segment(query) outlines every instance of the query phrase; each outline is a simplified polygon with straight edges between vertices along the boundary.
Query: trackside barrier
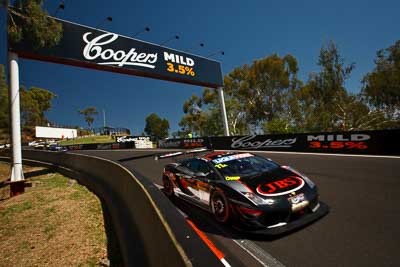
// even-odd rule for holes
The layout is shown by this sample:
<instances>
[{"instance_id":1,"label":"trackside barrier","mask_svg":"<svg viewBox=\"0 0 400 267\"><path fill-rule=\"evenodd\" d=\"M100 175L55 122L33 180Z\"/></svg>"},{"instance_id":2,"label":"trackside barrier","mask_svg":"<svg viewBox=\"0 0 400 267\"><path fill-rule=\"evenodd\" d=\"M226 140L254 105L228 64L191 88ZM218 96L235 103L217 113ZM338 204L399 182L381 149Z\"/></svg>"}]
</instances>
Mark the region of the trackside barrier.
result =
<instances>
[{"instance_id":1,"label":"trackside barrier","mask_svg":"<svg viewBox=\"0 0 400 267\"><path fill-rule=\"evenodd\" d=\"M128 170L114 162L99 158L79 154L50 152L44 151L24 150L22 158L42 162L47 166L51 164L58 168L63 167L79 173L77 180L82 184L86 186L98 196L107 207L117 239L124 266L219 266L220 262L186 223L184 219L162 193L149 182L140 181Z\"/></svg>"},{"instance_id":2,"label":"trackside barrier","mask_svg":"<svg viewBox=\"0 0 400 267\"><path fill-rule=\"evenodd\" d=\"M257 135L218 137L209 137L170 139L159 142L158 147L163 148L170 148L183 149L201 147L206 147L221 150L243 150L266 151L286 151L316 153L332 153L355 154L390 155L400 155L400 129L392 130L361 131L341 132L329 132L311 133L291 134Z\"/></svg>"}]
</instances>

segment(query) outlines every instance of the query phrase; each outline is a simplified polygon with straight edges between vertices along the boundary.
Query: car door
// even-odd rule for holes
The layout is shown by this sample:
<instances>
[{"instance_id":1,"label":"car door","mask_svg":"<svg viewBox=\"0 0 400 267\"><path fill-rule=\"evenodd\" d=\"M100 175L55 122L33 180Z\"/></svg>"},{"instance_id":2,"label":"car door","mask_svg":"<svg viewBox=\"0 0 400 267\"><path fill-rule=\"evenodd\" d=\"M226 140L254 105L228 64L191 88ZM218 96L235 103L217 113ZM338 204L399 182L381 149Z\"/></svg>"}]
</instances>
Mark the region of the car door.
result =
<instances>
[{"instance_id":1,"label":"car door","mask_svg":"<svg viewBox=\"0 0 400 267\"><path fill-rule=\"evenodd\" d=\"M188 198L193 199L197 197L194 193L194 185L195 183L194 174L192 163L191 164L192 159L190 159L182 162L181 161L181 165L177 167L177 171L176 175L177 181L177 185L180 190L177 191L177 193L185 197L190 197Z\"/></svg>"},{"instance_id":2,"label":"car door","mask_svg":"<svg viewBox=\"0 0 400 267\"><path fill-rule=\"evenodd\" d=\"M208 206L210 197L210 191L211 189L208 175L210 174L211 170L211 169L207 162L203 160L199 159L194 159L191 164L192 169L194 172L193 183L195 186L193 187L193 191L195 195L196 195L199 202Z\"/></svg>"}]
</instances>

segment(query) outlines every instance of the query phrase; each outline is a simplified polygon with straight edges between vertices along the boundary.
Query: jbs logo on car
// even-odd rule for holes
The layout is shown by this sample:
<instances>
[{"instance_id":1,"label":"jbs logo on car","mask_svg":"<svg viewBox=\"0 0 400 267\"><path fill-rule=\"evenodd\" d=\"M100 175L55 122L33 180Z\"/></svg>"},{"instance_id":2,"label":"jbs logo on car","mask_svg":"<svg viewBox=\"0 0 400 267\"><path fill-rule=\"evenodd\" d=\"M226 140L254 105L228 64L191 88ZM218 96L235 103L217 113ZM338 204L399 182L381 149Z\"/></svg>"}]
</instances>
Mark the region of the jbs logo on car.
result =
<instances>
[{"instance_id":1,"label":"jbs logo on car","mask_svg":"<svg viewBox=\"0 0 400 267\"><path fill-rule=\"evenodd\" d=\"M256 190L258 194L266 196L277 196L291 193L303 187L305 183L304 184L304 180L299 177L294 176L290 176L290 177L275 181L259 185Z\"/></svg>"}]
</instances>

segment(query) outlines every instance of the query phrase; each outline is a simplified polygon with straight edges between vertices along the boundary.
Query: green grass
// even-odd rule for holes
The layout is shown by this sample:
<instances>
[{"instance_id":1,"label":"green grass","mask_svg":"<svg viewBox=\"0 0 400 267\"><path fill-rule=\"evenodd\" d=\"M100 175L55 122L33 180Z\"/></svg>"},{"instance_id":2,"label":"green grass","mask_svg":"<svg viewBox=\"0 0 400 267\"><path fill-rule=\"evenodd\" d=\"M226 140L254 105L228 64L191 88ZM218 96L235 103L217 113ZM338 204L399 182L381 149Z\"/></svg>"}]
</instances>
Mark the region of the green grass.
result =
<instances>
[{"instance_id":1,"label":"green grass","mask_svg":"<svg viewBox=\"0 0 400 267\"><path fill-rule=\"evenodd\" d=\"M30 180L35 181L40 181L43 185L44 186L48 188L64 188L68 186L69 179L59 174L54 173L50 173L42 177L35 177Z\"/></svg>"},{"instance_id":2,"label":"green grass","mask_svg":"<svg viewBox=\"0 0 400 267\"><path fill-rule=\"evenodd\" d=\"M60 145L72 145L83 144L102 143L107 143L114 142L114 139L110 136L107 135L103 136L93 136L78 138L70 140L64 140L59 142Z\"/></svg>"},{"instance_id":3,"label":"green grass","mask_svg":"<svg viewBox=\"0 0 400 267\"><path fill-rule=\"evenodd\" d=\"M10 217L18 213L20 213L26 210L28 210L32 208L32 202L28 201L26 202L20 203L13 205L2 211L0 211L0 217Z\"/></svg>"}]
</instances>

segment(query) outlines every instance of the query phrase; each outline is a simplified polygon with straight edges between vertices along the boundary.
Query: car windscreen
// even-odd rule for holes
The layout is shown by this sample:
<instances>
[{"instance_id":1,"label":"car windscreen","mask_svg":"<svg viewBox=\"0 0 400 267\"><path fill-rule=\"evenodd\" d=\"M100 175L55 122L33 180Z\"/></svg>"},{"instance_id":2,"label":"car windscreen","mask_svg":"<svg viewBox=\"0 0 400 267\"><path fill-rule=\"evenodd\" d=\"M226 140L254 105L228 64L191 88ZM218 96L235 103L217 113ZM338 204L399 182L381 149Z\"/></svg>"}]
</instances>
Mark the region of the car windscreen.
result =
<instances>
[{"instance_id":1,"label":"car windscreen","mask_svg":"<svg viewBox=\"0 0 400 267\"><path fill-rule=\"evenodd\" d=\"M215 168L225 177L230 176L235 176L246 177L256 175L261 173L268 172L279 167L277 164L265 158L248 153L241 154L237 154L219 158L212 161Z\"/></svg>"}]
</instances>

